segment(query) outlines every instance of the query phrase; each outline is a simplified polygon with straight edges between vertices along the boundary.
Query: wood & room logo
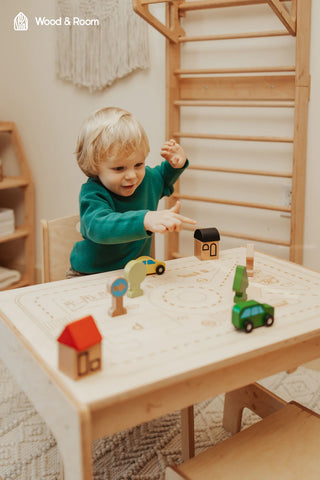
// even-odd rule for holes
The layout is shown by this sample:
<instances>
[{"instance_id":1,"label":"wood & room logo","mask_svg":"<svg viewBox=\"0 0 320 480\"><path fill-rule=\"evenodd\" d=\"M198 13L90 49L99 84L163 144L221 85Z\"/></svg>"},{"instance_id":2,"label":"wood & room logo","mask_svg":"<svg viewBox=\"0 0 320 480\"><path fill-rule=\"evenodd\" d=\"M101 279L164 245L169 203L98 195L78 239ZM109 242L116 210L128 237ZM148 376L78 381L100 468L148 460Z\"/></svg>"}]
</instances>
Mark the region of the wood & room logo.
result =
<instances>
[{"instance_id":1,"label":"wood & room logo","mask_svg":"<svg viewBox=\"0 0 320 480\"><path fill-rule=\"evenodd\" d=\"M49 18L44 16L42 17L35 17L35 22L36 26L63 26L61 25L70 26L99 26L100 24L99 19L93 18L82 18L74 16L75 17L67 17L69 16L54 18ZM19 12L14 19L13 25L15 31L27 31L29 26L29 21L27 16L23 12Z\"/></svg>"},{"instance_id":2,"label":"wood & room logo","mask_svg":"<svg viewBox=\"0 0 320 480\"><path fill-rule=\"evenodd\" d=\"M27 31L28 29L28 19L26 15L22 12L19 12L14 19L14 30L17 31Z\"/></svg>"}]
</instances>

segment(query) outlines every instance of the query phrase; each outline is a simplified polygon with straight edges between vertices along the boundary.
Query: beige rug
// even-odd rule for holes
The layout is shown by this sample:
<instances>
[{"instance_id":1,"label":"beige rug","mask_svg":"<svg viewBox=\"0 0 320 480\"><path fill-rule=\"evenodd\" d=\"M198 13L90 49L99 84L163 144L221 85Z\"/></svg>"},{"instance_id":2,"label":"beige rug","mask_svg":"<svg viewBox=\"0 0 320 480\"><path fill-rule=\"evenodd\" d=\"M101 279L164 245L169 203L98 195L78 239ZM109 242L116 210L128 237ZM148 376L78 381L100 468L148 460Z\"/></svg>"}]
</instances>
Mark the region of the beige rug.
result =
<instances>
[{"instance_id":1,"label":"beige rug","mask_svg":"<svg viewBox=\"0 0 320 480\"><path fill-rule=\"evenodd\" d=\"M0 361L0 475L3 480L60 480L60 461L55 440L51 433L24 394L19 388L4 365ZM172 462L181 462L179 411L156 420L95 442L93 452L95 480L162 480L165 467ZM301 367L292 374L281 373L260 382L286 400L293 399L320 413L320 372ZM198 404L195 409L195 429L197 453L229 437L222 427L223 395ZM244 417L244 425L248 426L256 421L257 417L247 411Z\"/></svg>"}]
</instances>

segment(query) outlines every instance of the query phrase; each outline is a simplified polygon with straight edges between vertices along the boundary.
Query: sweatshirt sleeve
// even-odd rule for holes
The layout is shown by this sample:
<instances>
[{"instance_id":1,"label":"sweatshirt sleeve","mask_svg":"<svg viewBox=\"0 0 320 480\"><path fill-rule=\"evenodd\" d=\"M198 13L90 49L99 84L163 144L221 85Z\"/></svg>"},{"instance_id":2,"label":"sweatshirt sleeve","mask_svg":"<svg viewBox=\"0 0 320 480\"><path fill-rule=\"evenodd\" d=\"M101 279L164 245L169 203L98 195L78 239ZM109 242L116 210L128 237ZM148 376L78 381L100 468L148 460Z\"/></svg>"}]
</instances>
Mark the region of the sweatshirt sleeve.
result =
<instances>
[{"instance_id":1,"label":"sweatshirt sleeve","mask_svg":"<svg viewBox=\"0 0 320 480\"><path fill-rule=\"evenodd\" d=\"M164 161L153 169L162 177L163 181L163 191L161 197L165 196L169 196L173 193L174 189L174 185L186 168L188 167L189 163L188 158L182 168L178 169L173 168L168 161Z\"/></svg>"},{"instance_id":2,"label":"sweatshirt sleeve","mask_svg":"<svg viewBox=\"0 0 320 480\"><path fill-rule=\"evenodd\" d=\"M147 233L144 227L144 217L148 210L127 211L122 213L115 211L111 200L97 191L93 191L89 188L83 188L80 195L80 204L81 232L84 237L96 243L105 244L115 244L129 242L146 238L149 238L150 234Z\"/></svg>"}]
</instances>

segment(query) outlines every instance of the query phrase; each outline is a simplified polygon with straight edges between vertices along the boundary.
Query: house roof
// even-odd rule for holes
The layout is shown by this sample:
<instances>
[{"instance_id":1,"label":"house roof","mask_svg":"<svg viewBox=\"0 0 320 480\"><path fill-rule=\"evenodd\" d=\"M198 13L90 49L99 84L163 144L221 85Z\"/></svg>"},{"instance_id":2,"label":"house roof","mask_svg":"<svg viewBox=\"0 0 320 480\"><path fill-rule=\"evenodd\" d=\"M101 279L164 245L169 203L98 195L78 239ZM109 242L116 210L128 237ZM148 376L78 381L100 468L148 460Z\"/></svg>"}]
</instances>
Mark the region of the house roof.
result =
<instances>
[{"instance_id":1,"label":"house roof","mask_svg":"<svg viewBox=\"0 0 320 480\"><path fill-rule=\"evenodd\" d=\"M96 344L101 342L102 337L92 316L90 315L88 316L73 322L67 325L66 326L60 335L57 340L60 343L68 346L73 348L78 351L82 351L87 349Z\"/></svg>"},{"instance_id":2,"label":"house roof","mask_svg":"<svg viewBox=\"0 0 320 480\"><path fill-rule=\"evenodd\" d=\"M213 228L208 228L196 229L194 233L194 238L203 242L219 241L220 240L220 236L219 232L217 228L211 227Z\"/></svg>"}]
</instances>

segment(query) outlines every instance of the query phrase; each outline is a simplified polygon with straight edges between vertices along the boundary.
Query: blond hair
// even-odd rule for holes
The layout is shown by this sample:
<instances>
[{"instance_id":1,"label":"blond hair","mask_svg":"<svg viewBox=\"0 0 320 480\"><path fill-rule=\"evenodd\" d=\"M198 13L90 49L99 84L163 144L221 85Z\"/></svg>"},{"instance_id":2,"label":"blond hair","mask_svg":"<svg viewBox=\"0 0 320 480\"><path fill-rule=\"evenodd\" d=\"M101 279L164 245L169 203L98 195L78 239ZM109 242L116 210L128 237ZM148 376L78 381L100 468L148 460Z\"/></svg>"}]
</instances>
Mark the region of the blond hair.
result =
<instances>
[{"instance_id":1,"label":"blond hair","mask_svg":"<svg viewBox=\"0 0 320 480\"><path fill-rule=\"evenodd\" d=\"M112 107L108 107L95 112L89 116L82 126L80 132L77 142L76 149L77 162L82 171L89 177L94 177L98 175L100 166L107 157L112 159L130 155L137 150L141 150L146 158L150 150L148 138L143 128L135 117L130 113L122 109Z\"/></svg>"}]
</instances>

